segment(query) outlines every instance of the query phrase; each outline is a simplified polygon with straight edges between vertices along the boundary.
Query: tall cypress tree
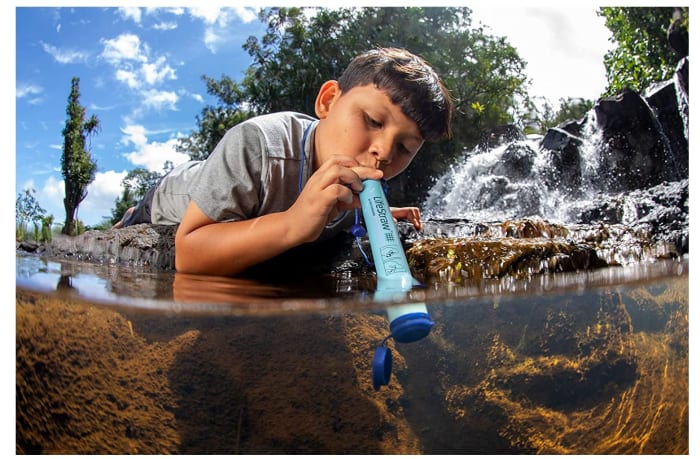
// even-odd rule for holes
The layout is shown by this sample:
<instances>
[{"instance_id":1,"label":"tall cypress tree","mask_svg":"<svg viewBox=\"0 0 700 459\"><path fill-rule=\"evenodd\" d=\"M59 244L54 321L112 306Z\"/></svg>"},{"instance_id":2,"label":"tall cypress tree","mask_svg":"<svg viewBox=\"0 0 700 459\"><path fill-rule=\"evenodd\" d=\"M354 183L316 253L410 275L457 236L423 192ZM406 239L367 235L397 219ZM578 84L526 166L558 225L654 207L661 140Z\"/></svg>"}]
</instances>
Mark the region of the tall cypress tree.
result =
<instances>
[{"instance_id":1,"label":"tall cypress tree","mask_svg":"<svg viewBox=\"0 0 700 459\"><path fill-rule=\"evenodd\" d=\"M92 158L90 151L86 149L86 138L99 130L100 126L99 120L94 114L86 121L86 109L79 102L79 77L73 77L70 94L68 100L67 113L68 117L63 131L64 141L61 162L65 188L64 206L66 213L66 218L62 233L69 235L77 235L76 217L79 204L86 198L88 185L94 180L97 164Z\"/></svg>"}]
</instances>

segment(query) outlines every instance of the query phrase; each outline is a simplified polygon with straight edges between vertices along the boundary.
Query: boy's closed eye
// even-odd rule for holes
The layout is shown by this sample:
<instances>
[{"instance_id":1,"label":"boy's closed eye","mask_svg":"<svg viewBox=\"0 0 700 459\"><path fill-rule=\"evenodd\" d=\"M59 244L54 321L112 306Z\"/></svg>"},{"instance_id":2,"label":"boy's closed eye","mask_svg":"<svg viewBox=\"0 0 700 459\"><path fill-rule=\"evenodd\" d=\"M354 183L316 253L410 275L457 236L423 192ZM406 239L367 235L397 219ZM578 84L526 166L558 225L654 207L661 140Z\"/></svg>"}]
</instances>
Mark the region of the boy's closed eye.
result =
<instances>
[{"instance_id":1,"label":"boy's closed eye","mask_svg":"<svg viewBox=\"0 0 700 459\"><path fill-rule=\"evenodd\" d=\"M374 128L379 129L383 126L381 122L375 119L367 113L365 111L364 115L365 121L368 126Z\"/></svg>"}]
</instances>

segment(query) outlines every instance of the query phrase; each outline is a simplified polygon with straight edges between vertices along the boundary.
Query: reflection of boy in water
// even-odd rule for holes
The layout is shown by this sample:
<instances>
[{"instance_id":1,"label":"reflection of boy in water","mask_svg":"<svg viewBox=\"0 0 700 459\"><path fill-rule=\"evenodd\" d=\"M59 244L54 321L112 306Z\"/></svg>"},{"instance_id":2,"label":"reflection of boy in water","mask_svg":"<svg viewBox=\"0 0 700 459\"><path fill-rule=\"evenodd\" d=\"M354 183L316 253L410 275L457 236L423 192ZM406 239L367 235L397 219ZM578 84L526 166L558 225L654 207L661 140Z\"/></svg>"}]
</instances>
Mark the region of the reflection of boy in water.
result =
<instances>
[{"instance_id":1,"label":"reflection of boy in water","mask_svg":"<svg viewBox=\"0 0 700 459\"><path fill-rule=\"evenodd\" d=\"M329 237L353 224L352 209L360 207L358 196L364 179L390 179L406 169L426 140L436 140L449 136L452 105L449 95L433 69L420 58L404 50L392 49L373 50L356 57L337 81L328 81L321 86L315 104L316 119L299 113L285 112L256 117L232 127L206 161L192 161L176 167L136 208L130 210L116 227L128 226L136 223L179 224L176 236L176 269L181 272L232 275L302 244ZM390 209L394 218L405 218L421 229L420 212L414 207Z\"/></svg>"}]
</instances>

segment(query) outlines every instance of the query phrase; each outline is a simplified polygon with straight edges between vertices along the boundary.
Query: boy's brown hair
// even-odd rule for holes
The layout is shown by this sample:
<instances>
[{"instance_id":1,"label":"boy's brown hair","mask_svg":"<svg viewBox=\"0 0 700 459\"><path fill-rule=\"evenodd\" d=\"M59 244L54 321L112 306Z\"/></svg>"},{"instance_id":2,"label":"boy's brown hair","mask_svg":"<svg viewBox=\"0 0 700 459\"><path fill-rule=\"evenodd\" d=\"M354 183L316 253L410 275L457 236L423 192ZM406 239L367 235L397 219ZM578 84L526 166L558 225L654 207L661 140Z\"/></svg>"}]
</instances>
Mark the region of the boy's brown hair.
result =
<instances>
[{"instance_id":1,"label":"boy's brown hair","mask_svg":"<svg viewBox=\"0 0 700 459\"><path fill-rule=\"evenodd\" d=\"M421 58L405 50L398 48L378 48L359 55L353 59L338 80L339 88L345 92L356 86L372 84L377 88L386 92L392 102L399 107L404 114L415 122L423 138L431 141L451 137L451 119L453 108L452 100L447 90L431 66Z\"/></svg>"}]
</instances>

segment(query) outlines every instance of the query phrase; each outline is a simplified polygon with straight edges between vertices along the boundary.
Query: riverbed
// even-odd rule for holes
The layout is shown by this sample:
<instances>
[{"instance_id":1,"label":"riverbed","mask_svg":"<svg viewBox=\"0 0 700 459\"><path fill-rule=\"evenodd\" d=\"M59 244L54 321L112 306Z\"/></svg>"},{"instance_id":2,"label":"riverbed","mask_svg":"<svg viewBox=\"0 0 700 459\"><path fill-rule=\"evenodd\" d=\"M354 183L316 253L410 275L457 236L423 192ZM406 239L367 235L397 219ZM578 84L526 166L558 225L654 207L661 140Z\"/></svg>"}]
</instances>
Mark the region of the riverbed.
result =
<instances>
[{"instance_id":1,"label":"riverbed","mask_svg":"<svg viewBox=\"0 0 700 459\"><path fill-rule=\"evenodd\" d=\"M372 354L389 333L386 311L394 303L374 300L372 278L340 273L289 285L151 272L145 269L18 257L16 307L16 452L73 454L264 453L412 453L687 454L689 450L689 352L688 335L689 283L687 259L515 279L482 280L473 284L432 286L412 292L407 300L424 302L435 325L427 337L412 343L387 342L394 359L390 383L375 390L372 383Z\"/></svg>"}]
</instances>

